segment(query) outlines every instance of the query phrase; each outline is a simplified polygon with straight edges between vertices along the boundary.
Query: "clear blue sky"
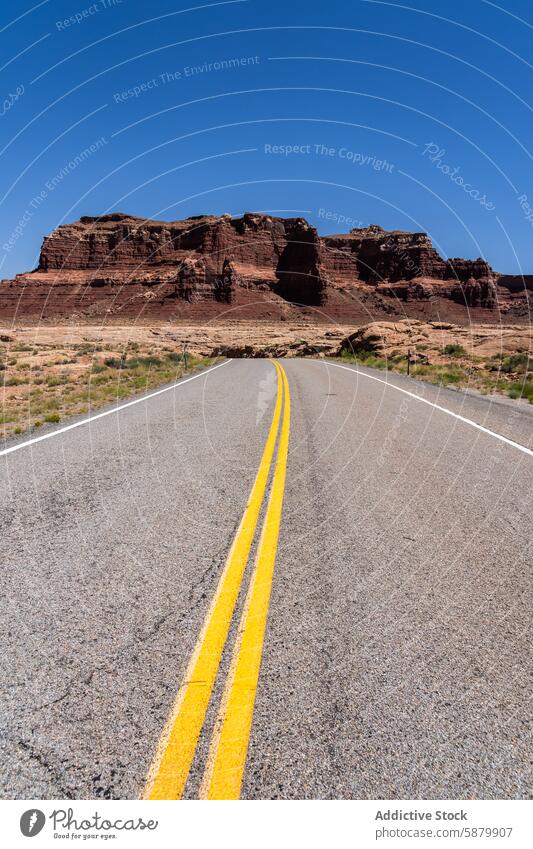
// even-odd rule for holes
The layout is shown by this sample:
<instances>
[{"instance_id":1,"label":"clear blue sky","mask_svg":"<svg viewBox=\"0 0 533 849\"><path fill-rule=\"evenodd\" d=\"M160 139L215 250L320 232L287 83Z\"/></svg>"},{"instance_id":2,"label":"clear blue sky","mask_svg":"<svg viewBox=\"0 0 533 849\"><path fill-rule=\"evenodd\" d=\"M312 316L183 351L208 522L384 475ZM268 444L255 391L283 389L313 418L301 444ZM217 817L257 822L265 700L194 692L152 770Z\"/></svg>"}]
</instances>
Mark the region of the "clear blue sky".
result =
<instances>
[{"instance_id":1,"label":"clear blue sky","mask_svg":"<svg viewBox=\"0 0 533 849\"><path fill-rule=\"evenodd\" d=\"M2 50L0 275L5 278L35 266L42 237L61 223L110 211L123 211L145 217L173 219L195 214L263 210L307 217L322 233L345 231L358 224L379 223L387 229L425 230L444 256L485 257L498 271L533 273L533 172L529 150L533 129L530 95L533 88L533 9L530 0L437 0L395 2L260 0L225 3L123 0L44 0L3 0L0 10Z\"/></svg>"}]
</instances>

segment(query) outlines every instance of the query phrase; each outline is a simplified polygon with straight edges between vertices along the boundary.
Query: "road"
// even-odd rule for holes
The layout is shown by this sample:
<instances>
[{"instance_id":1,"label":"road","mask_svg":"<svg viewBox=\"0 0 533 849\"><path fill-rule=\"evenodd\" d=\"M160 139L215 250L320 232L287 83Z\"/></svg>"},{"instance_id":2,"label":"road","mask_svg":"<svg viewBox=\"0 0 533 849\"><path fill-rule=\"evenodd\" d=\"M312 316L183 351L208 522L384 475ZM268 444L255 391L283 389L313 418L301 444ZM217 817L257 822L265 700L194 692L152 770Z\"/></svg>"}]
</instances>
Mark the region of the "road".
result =
<instances>
[{"instance_id":1,"label":"road","mask_svg":"<svg viewBox=\"0 0 533 849\"><path fill-rule=\"evenodd\" d=\"M280 360L233 360L141 402L8 453L0 453L1 517L1 794L4 798L240 797L245 798L521 798L532 795L528 772L529 669L531 592L532 488L532 438L533 408L501 399L494 401L434 387L404 377L321 360Z\"/></svg>"}]
</instances>

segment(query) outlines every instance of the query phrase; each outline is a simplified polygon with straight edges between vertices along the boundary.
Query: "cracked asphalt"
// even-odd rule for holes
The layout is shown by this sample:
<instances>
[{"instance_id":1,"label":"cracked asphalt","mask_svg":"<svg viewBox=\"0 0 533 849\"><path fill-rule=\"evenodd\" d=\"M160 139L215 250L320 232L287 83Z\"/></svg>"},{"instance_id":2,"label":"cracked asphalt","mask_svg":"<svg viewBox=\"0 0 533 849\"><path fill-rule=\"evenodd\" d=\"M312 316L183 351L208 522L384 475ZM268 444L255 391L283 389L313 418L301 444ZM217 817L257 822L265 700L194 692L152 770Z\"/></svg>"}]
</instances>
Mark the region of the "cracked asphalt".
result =
<instances>
[{"instance_id":1,"label":"cracked asphalt","mask_svg":"<svg viewBox=\"0 0 533 849\"><path fill-rule=\"evenodd\" d=\"M287 479L278 554L254 718L242 795L248 798L520 798L532 796L529 765L532 495L532 458L489 435L375 381L325 361L283 360L292 395L292 416ZM263 360L233 361L170 392L0 458L1 502L0 522L1 738L0 794L5 798L137 798L245 507L267 436L275 398L272 362ZM390 375L387 380L531 448L533 408L504 400L479 398ZM195 796L199 770L192 771L186 795Z\"/></svg>"}]
</instances>

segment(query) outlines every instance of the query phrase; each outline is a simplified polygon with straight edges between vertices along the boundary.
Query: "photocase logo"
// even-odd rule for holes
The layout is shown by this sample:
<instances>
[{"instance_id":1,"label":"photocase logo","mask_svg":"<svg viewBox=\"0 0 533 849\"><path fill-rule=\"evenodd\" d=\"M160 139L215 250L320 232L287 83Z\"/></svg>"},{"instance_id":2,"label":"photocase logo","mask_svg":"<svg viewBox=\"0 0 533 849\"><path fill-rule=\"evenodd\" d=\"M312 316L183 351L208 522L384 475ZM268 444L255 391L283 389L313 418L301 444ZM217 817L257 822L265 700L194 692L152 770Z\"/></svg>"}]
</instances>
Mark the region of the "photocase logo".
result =
<instances>
[{"instance_id":1,"label":"photocase logo","mask_svg":"<svg viewBox=\"0 0 533 849\"><path fill-rule=\"evenodd\" d=\"M40 809L31 809L24 812L20 819L20 829L23 835L27 837L33 837L40 833L45 824L46 820L45 814Z\"/></svg>"}]
</instances>

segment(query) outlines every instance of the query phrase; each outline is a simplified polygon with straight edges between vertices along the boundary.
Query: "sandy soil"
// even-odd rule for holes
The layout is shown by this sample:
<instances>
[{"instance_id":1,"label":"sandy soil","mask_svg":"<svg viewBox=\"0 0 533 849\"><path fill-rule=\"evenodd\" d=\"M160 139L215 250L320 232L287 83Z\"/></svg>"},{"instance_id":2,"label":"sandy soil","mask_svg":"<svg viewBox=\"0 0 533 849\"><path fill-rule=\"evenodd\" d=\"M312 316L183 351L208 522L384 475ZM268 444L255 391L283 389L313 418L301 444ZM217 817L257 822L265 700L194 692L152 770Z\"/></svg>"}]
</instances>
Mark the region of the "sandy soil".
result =
<instances>
[{"instance_id":1,"label":"sandy soil","mask_svg":"<svg viewBox=\"0 0 533 849\"><path fill-rule=\"evenodd\" d=\"M155 349L169 346L180 351L184 346L194 355L207 356L220 349L229 349L237 353L259 356L295 356L315 352L336 353L343 339L355 331L353 325L334 324L316 324L308 322L265 322L232 321L211 323L165 323L146 325L127 324L123 325L45 325L9 328L0 326L0 346L9 349L10 345L52 346L62 349L87 342L110 346L118 351L130 342ZM426 322L408 319L374 322L357 329L363 334L380 336L383 342L375 349L390 353L394 350L424 344L436 354L449 343L461 343L470 353L483 357L489 357L500 352L511 354L530 350L532 346L532 329L527 325L479 324L464 326L443 322Z\"/></svg>"}]
</instances>

